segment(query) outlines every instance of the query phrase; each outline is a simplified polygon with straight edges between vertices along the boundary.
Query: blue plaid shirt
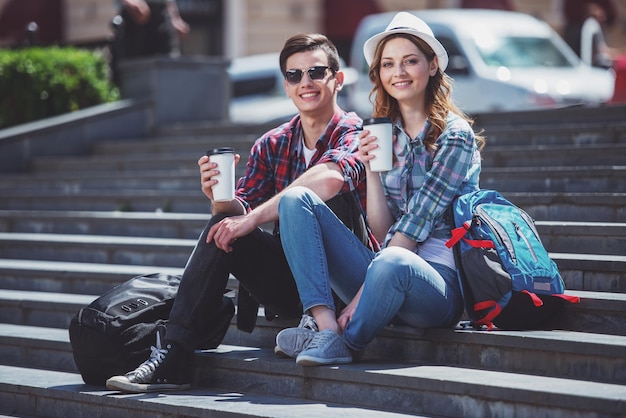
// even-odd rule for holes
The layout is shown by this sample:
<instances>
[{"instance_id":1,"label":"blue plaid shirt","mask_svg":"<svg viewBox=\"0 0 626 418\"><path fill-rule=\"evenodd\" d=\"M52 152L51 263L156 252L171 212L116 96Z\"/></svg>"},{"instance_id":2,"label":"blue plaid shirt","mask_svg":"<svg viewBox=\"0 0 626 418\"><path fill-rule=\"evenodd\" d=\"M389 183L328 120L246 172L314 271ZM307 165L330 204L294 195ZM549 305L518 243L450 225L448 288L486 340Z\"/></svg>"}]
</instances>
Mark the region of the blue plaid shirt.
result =
<instances>
[{"instance_id":1,"label":"blue plaid shirt","mask_svg":"<svg viewBox=\"0 0 626 418\"><path fill-rule=\"evenodd\" d=\"M394 123L394 165L391 171L380 173L388 205L396 221L390 229L385 241L386 244L395 232L399 232L420 243L432 236L442 238L449 235L450 225L445 224L444 215L454 197L479 188L479 176L481 168L481 161L473 130L467 122L456 114L450 113L447 119L447 127L436 140L437 151L433 154L424 147L423 140L431 125L428 120L423 130L415 139L411 139L404 131L399 120Z\"/></svg>"}]
</instances>

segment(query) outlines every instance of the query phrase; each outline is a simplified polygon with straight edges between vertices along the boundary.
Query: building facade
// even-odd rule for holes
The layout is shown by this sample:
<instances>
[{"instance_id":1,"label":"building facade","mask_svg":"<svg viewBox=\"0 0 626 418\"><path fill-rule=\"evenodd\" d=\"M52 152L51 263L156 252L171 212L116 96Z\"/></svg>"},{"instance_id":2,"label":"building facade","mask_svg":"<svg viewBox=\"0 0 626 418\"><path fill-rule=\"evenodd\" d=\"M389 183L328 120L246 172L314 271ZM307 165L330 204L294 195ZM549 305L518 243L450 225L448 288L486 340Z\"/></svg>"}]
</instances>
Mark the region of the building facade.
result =
<instances>
[{"instance_id":1,"label":"building facade","mask_svg":"<svg viewBox=\"0 0 626 418\"><path fill-rule=\"evenodd\" d=\"M368 12L460 7L463 0L232 0L176 0L184 19L190 24L191 31L183 43L183 53L189 55L216 55L231 58L253 54L278 51L289 36L301 32L320 32L337 35L337 39L333 39L338 45L343 43L346 31L354 30L359 18ZM37 20L44 43L87 45L107 42L112 36L111 22L117 11L118 0L0 0L0 47L10 47L25 43L25 25L31 20ZM545 20L561 33L564 22L562 12L563 0L507 0L514 10L528 13ZM618 9L618 21L607 33L607 41L612 47L626 51L626 0L614 0ZM338 27L342 22L345 27Z\"/></svg>"}]
</instances>

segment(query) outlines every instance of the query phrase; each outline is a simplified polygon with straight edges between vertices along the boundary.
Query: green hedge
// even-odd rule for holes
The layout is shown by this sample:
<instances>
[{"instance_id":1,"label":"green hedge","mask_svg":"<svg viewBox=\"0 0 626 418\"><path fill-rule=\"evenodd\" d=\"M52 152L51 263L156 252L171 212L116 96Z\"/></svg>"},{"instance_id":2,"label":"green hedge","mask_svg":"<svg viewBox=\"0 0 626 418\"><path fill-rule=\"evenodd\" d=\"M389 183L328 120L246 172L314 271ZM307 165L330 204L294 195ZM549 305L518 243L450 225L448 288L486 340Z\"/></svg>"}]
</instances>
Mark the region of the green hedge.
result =
<instances>
[{"instance_id":1,"label":"green hedge","mask_svg":"<svg viewBox=\"0 0 626 418\"><path fill-rule=\"evenodd\" d=\"M49 47L51 48L31 48L15 50L0 50L0 129L15 125L61 114L119 99L119 91L110 81L108 64L100 53L73 48Z\"/></svg>"}]
</instances>

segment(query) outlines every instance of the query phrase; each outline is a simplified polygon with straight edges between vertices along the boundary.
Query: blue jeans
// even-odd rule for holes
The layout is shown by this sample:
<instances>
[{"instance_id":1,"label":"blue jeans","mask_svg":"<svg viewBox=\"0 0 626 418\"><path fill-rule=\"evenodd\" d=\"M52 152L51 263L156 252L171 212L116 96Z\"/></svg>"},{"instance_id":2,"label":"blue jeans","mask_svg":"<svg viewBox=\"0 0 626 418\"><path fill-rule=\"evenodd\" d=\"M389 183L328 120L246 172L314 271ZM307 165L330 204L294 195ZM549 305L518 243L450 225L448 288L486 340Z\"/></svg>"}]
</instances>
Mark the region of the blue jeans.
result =
<instances>
[{"instance_id":1,"label":"blue jeans","mask_svg":"<svg viewBox=\"0 0 626 418\"><path fill-rule=\"evenodd\" d=\"M363 284L364 289L357 308L342 337L345 343L354 350L363 350L382 329L396 318L406 324L419 328L452 326L459 320L463 310L463 304L456 271L448 267L434 263L429 263L413 252L399 247L388 247L376 254L366 247L341 222L316 194L303 187L294 187L283 194L279 206L280 234L284 252L296 282L304 310L323 305L335 309L332 290L346 303L350 302Z\"/></svg>"}]
</instances>

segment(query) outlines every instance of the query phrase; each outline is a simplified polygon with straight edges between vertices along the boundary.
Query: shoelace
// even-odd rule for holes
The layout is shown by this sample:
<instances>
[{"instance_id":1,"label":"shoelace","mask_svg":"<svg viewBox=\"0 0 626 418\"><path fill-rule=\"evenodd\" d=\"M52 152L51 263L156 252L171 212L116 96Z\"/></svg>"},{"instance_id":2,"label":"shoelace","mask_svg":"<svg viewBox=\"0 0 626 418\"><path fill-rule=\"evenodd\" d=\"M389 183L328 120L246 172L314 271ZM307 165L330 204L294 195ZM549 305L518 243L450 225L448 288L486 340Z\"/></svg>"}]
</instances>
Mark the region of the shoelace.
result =
<instances>
[{"instance_id":1,"label":"shoelace","mask_svg":"<svg viewBox=\"0 0 626 418\"><path fill-rule=\"evenodd\" d=\"M304 328L312 330L316 332L318 331L318 327L313 317L305 314L304 316L303 314L300 322L298 326L300 328Z\"/></svg>"},{"instance_id":2,"label":"shoelace","mask_svg":"<svg viewBox=\"0 0 626 418\"><path fill-rule=\"evenodd\" d=\"M163 360L168 351L168 349L151 346L151 353L150 358L140 365L135 371L136 374L141 377L153 372Z\"/></svg>"},{"instance_id":3,"label":"shoelace","mask_svg":"<svg viewBox=\"0 0 626 418\"><path fill-rule=\"evenodd\" d=\"M336 333L330 332L318 332L312 340L307 348L307 350L314 348L317 348L325 346L328 342L335 338Z\"/></svg>"},{"instance_id":4,"label":"shoelace","mask_svg":"<svg viewBox=\"0 0 626 418\"><path fill-rule=\"evenodd\" d=\"M160 332L156 332L156 346L151 346L151 353L150 358L140 365L134 372L137 376L141 377L145 376L154 371L163 360L165 356L168 352L167 348L161 348Z\"/></svg>"},{"instance_id":5,"label":"shoelace","mask_svg":"<svg viewBox=\"0 0 626 418\"><path fill-rule=\"evenodd\" d=\"M159 348L151 345L150 350L153 350L150 354L150 358L142 363L134 372L141 377L145 376L150 373L154 372L154 371L161 363L165 357L167 353L167 349L163 348Z\"/></svg>"}]
</instances>

